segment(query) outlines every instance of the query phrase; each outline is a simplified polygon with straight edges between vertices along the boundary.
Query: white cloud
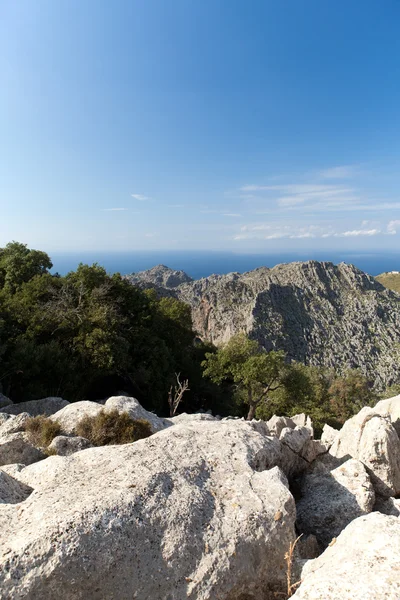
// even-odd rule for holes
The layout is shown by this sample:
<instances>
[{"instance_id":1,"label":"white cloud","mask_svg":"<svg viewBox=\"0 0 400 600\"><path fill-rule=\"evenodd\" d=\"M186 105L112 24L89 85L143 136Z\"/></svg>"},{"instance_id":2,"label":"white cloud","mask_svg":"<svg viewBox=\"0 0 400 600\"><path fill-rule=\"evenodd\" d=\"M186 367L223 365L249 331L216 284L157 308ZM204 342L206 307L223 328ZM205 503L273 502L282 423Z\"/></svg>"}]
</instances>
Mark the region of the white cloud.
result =
<instances>
[{"instance_id":1,"label":"white cloud","mask_svg":"<svg viewBox=\"0 0 400 600\"><path fill-rule=\"evenodd\" d=\"M397 234L397 230L400 226L400 220L393 220L389 222L387 226L387 232L389 235L393 235Z\"/></svg>"},{"instance_id":2,"label":"white cloud","mask_svg":"<svg viewBox=\"0 0 400 600\"><path fill-rule=\"evenodd\" d=\"M222 212L223 216L230 217L240 217L243 215L236 213L223 213Z\"/></svg>"},{"instance_id":3,"label":"white cloud","mask_svg":"<svg viewBox=\"0 0 400 600\"><path fill-rule=\"evenodd\" d=\"M101 211L126 211L129 209L125 208L103 208L105 209L101 209Z\"/></svg>"},{"instance_id":4,"label":"white cloud","mask_svg":"<svg viewBox=\"0 0 400 600\"><path fill-rule=\"evenodd\" d=\"M357 173L357 168L353 166L347 165L349 166L339 166L322 170L319 175L323 178L330 179L344 179L353 177Z\"/></svg>"},{"instance_id":5,"label":"white cloud","mask_svg":"<svg viewBox=\"0 0 400 600\"><path fill-rule=\"evenodd\" d=\"M151 200L151 198L141 194L131 194L131 196L135 199L139 201L146 201Z\"/></svg>"},{"instance_id":6,"label":"white cloud","mask_svg":"<svg viewBox=\"0 0 400 600\"><path fill-rule=\"evenodd\" d=\"M335 234L335 236L340 237L348 237L369 236L374 236L379 234L382 232L378 229L371 229L369 230L356 230L346 231L342 233Z\"/></svg>"}]
</instances>

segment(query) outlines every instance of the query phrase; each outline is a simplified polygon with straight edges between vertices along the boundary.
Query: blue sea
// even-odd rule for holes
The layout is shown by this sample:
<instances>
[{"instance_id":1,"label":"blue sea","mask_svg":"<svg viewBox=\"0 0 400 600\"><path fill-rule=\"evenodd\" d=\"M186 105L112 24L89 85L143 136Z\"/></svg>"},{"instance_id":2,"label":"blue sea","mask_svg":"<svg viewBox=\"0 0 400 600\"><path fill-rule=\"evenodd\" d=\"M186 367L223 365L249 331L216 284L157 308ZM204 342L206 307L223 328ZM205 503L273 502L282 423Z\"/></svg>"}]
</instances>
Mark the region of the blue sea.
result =
<instances>
[{"instance_id":1,"label":"blue sea","mask_svg":"<svg viewBox=\"0 0 400 600\"><path fill-rule=\"evenodd\" d=\"M87 251L68 253L50 252L54 267L52 272L57 272L63 275L70 271L75 270L79 263L93 264L97 263L105 267L109 273L119 272L124 275L148 269L159 264L163 264L171 268L182 270L195 279L205 277L211 274L223 274L231 272L245 272L261 266L272 267L277 264L298 261L313 260L330 261L336 264L340 262L351 263L371 275L377 275L385 271L400 270L400 253L353 253L321 252L277 254L240 254L225 252L179 251L161 251L101 252Z\"/></svg>"}]
</instances>

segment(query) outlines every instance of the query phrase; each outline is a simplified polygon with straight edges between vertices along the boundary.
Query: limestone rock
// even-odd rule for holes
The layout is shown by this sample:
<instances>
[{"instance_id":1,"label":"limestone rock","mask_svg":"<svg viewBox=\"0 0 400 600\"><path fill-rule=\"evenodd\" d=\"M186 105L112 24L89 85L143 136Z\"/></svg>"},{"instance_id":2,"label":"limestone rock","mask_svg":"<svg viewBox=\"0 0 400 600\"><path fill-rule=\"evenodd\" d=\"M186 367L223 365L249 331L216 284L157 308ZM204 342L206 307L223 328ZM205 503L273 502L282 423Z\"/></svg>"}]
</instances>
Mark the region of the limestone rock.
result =
<instances>
[{"instance_id":1,"label":"limestone rock","mask_svg":"<svg viewBox=\"0 0 400 600\"><path fill-rule=\"evenodd\" d=\"M160 431L169 426L168 419L164 419L159 417L155 414L144 409L139 402L135 398L123 396L116 396L108 399L105 404L105 410L108 411L117 409L119 413L127 412L132 419L143 419L149 422L153 433Z\"/></svg>"},{"instance_id":2,"label":"limestone rock","mask_svg":"<svg viewBox=\"0 0 400 600\"><path fill-rule=\"evenodd\" d=\"M278 416L274 415L267 421L267 425L271 435L275 435L279 438L283 428L287 428L294 429L297 425L290 418L282 416Z\"/></svg>"},{"instance_id":3,"label":"limestone rock","mask_svg":"<svg viewBox=\"0 0 400 600\"><path fill-rule=\"evenodd\" d=\"M293 450L295 453L300 454L306 444L310 441L311 437L310 431L305 427L299 427L297 426L293 429L288 427L284 427L281 431L279 436L279 440Z\"/></svg>"},{"instance_id":4,"label":"limestone rock","mask_svg":"<svg viewBox=\"0 0 400 600\"><path fill-rule=\"evenodd\" d=\"M362 461L369 473L376 492L383 496L395 496L400 493L400 440L388 417L376 413L374 409L365 407L356 415L347 421L343 426L329 451L331 455L337 458L352 457Z\"/></svg>"},{"instance_id":5,"label":"limestone rock","mask_svg":"<svg viewBox=\"0 0 400 600\"><path fill-rule=\"evenodd\" d=\"M387 399L379 401L374 408L375 412L383 415L388 414L393 425L400 438L400 395L394 397Z\"/></svg>"},{"instance_id":6,"label":"limestone rock","mask_svg":"<svg viewBox=\"0 0 400 600\"><path fill-rule=\"evenodd\" d=\"M52 457L22 470L20 474L35 491L24 501L23 512L8 504L0 508L0 566L4 575L0 580L0 597L17 599L50 600L61 596L66 600L127 600L138 599L167 600L208 600L212 599L230 600L247 597L275 600L275 592L283 591L285 583L284 555L294 536L295 506L285 477L277 467L271 468L275 459L268 450L280 446L278 440L265 438L245 422L204 422L175 426L132 444L88 449L68 457Z\"/></svg>"},{"instance_id":7,"label":"limestone rock","mask_svg":"<svg viewBox=\"0 0 400 600\"><path fill-rule=\"evenodd\" d=\"M195 422L206 421L213 421L220 420L215 417L207 413L198 413L192 414L182 413L172 417L168 417L162 421L172 424L171 425L191 423Z\"/></svg>"},{"instance_id":8,"label":"limestone rock","mask_svg":"<svg viewBox=\"0 0 400 600\"><path fill-rule=\"evenodd\" d=\"M328 450L332 445L339 434L339 430L335 429L327 424L325 424L322 431L321 439L321 443L327 447Z\"/></svg>"},{"instance_id":9,"label":"limestone rock","mask_svg":"<svg viewBox=\"0 0 400 600\"><path fill-rule=\"evenodd\" d=\"M305 475L301 487L302 496L297 505L297 525L300 533L312 534L316 536L322 547L326 547L334 537L338 536L343 529L355 518L372 511L375 500L374 490L363 464L359 461L351 459L329 473L321 474L311 474Z\"/></svg>"},{"instance_id":10,"label":"limestone rock","mask_svg":"<svg viewBox=\"0 0 400 600\"><path fill-rule=\"evenodd\" d=\"M50 416L69 404L69 402L57 397L49 397L38 400L33 400L16 404L12 404L0 409L0 412L4 412L13 415L17 415L23 412L27 412L32 416L36 416L41 415Z\"/></svg>"},{"instance_id":11,"label":"limestone rock","mask_svg":"<svg viewBox=\"0 0 400 600\"><path fill-rule=\"evenodd\" d=\"M0 469L0 504L16 504L25 500L30 494L33 490L28 486L15 479L11 476Z\"/></svg>"},{"instance_id":12,"label":"limestone rock","mask_svg":"<svg viewBox=\"0 0 400 600\"><path fill-rule=\"evenodd\" d=\"M68 456L75 453L88 448L92 447L92 444L85 438L78 436L73 437L65 436L56 436L52 441L48 448L50 451L55 453L60 456Z\"/></svg>"},{"instance_id":13,"label":"limestone rock","mask_svg":"<svg viewBox=\"0 0 400 600\"><path fill-rule=\"evenodd\" d=\"M51 419L59 423L64 434L75 435L75 429L77 425L84 417L88 416L92 417L96 415L105 408L101 405L91 401L80 401L69 404L52 415Z\"/></svg>"},{"instance_id":14,"label":"limestone rock","mask_svg":"<svg viewBox=\"0 0 400 600\"><path fill-rule=\"evenodd\" d=\"M1 393L0 394L0 408L4 408L5 407L13 404L13 402L7 397Z\"/></svg>"},{"instance_id":15,"label":"limestone rock","mask_svg":"<svg viewBox=\"0 0 400 600\"><path fill-rule=\"evenodd\" d=\"M298 600L398 600L400 596L400 519L375 512L358 518L349 524L332 545L325 550L321 556L306 563L302 573L302 583L292 598Z\"/></svg>"},{"instance_id":16,"label":"limestone rock","mask_svg":"<svg viewBox=\"0 0 400 600\"><path fill-rule=\"evenodd\" d=\"M17 433L25 430L25 425L27 421L31 418L28 413L24 412L14 416L9 415L7 420L2 424L0 426L0 436L3 436L7 434L13 433Z\"/></svg>"},{"instance_id":17,"label":"limestone rock","mask_svg":"<svg viewBox=\"0 0 400 600\"><path fill-rule=\"evenodd\" d=\"M26 433L20 432L0 436L0 466L9 464L18 463L29 465L46 457L39 449L32 445Z\"/></svg>"}]
</instances>

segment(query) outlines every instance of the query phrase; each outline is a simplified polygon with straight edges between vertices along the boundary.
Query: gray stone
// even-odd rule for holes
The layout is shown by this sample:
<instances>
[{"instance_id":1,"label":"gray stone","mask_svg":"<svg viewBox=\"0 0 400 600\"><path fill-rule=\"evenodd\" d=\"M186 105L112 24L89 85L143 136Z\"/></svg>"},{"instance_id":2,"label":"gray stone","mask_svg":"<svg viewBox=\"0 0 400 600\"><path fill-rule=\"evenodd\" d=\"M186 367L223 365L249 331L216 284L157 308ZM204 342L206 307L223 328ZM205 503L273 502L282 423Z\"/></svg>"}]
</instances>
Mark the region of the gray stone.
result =
<instances>
[{"instance_id":1,"label":"gray stone","mask_svg":"<svg viewBox=\"0 0 400 600\"><path fill-rule=\"evenodd\" d=\"M93 401L79 401L67 405L55 413L50 417L53 421L57 421L59 423L64 434L74 435L76 431L76 427L81 420L85 417L93 417L100 413L105 407Z\"/></svg>"},{"instance_id":2,"label":"gray stone","mask_svg":"<svg viewBox=\"0 0 400 600\"><path fill-rule=\"evenodd\" d=\"M23 431L25 431L25 427L26 423L32 417L28 413L24 412L26 413L21 413L15 416L8 415L9 417L0 427L0 437L12 433L17 433Z\"/></svg>"},{"instance_id":3,"label":"gray stone","mask_svg":"<svg viewBox=\"0 0 400 600\"><path fill-rule=\"evenodd\" d=\"M121 413L127 413L133 420L142 419L149 422L153 433L160 431L170 426L168 419L164 419L159 417L155 414L144 409L135 398L122 396L116 396L108 399L105 404L105 411L116 410Z\"/></svg>"},{"instance_id":4,"label":"gray stone","mask_svg":"<svg viewBox=\"0 0 400 600\"><path fill-rule=\"evenodd\" d=\"M338 436L339 434L339 430L337 430L330 426L326 424L325 424L323 428L322 434L321 437L321 443L329 449L332 445Z\"/></svg>"},{"instance_id":5,"label":"gray stone","mask_svg":"<svg viewBox=\"0 0 400 600\"><path fill-rule=\"evenodd\" d=\"M252 597L275 600L275 592L282 592L285 585L285 552L294 537L295 506L285 477L277 467L270 468L276 457L270 455L269 448L280 447L279 440L266 438L244 422L205 422L177 425L133 444L88 449L68 457L54 456L22 470L19 476L35 490L24 503L24 510L18 512L17 508L6 504L0 511L0 565L4 574L0 581L0 596L17 600L53 600L59 596L69 600L129 600L133 598L159 600L204 600Z\"/></svg>"},{"instance_id":6,"label":"gray stone","mask_svg":"<svg viewBox=\"0 0 400 600\"><path fill-rule=\"evenodd\" d=\"M41 415L50 416L69 404L69 402L57 397L48 397L38 400L33 400L10 405L0 409L0 412L4 412L13 415L17 415L23 412L27 412L32 416L37 416Z\"/></svg>"},{"instance_id":7,"label":"gray stone","mask_svg":"<svg viewBox=\"0 0 400 600\"><path fill-rule=\"evenodd\" d=\"M11 476L0 469L0 504L15 504L19 503L23 501L30 495L33 490L28 486L15 479Z\"/></svg>"},{"instance_id":8,"label":"gray stone","mask_svg":"<svg viewBox=\"0 0 400 600\"><path fill-rule=\"evenodd\" d=\"M377 495L374 507L374 510L382 513L388 515L400 517L400 499L396 499L392 497L388 498L384 498Z\"/></svg>"},{"instance_id":9,"label":"gray stone","mask_svg":"<svg viewBox=\"0 0 400 600\"><path fill-rule=\"evenodd\" d=\"M295 429L296 425L290 418L282 416L273 415L267 422L267 425L271 435L276 435L279 439L282 429L286 428Z\"/></svg>"},{"instance_id":10,"label":"gray stone","mask_svg":"<svg viewBox=\"0 0 400 600\"><path fill-rule=\"evenodd\" d=\"M311 534L315 535L322 547L326 547L333 537L337 537L344 528L355 518L372 511L375 500L374 490L363 464L359 461L351 459L329 473L321 474L309 474L304 477L301 488L302 497L297 504L297 526L300 533Z\"/></svg>"},{"instance_id":11,"label":"gray stone","mask_svg":"<svg viewBox=\"0 0 400 600\"><path fill-rule=\"evenodd\" d=\"M374 411L378 413L383 415L385 414L389 415L391 422L400 438L400 395L393 397L388 399L382 400L375 405Z\"/></svg>"},{"instance_id":12,"label":"gray stone","mask_svg":"<svg viewBox=\"0 0 400 600\"><path fill-rule=\"evenodd\" d=\"M32 445L27 434L22 432L0 436L0 466L9 464L18 463L29 465L46 457L41 450Z\"/></svg>"},{"instance_id":13,"label":"gray stone","mask_svg":"<svg viewBox=\"0 0 400 600\"><path fill-rule=\"evenodd\" d=\"M92 447L92 444L85 438L78 436L74 437L64 436L56 436L48 447L48 451L55 453L60 456L68 456L75 453L88 448Z\"/></svg>"},{"instance_id":14,"label":"gray stone","mask_svg":"<svg viewBox=\"0 0 400 600\"><path fill-rule=\"evenodd\" d=\"M5 407L13 404L13 402L7 397L1 393L0 394L0 408L4 408Z\"/></svg>"},{"instance_id":15,"label":"gray stone","mask_svg":"<svg viewBox=\"0 0 400 600\"><path fill-rule=\"evenodd\" d=\"M400 440L388 417L377 413L371 408L365 407L356 415L347 421L343 426L329 451L331 455L337 458L344 458L353 457L363 462L369 473L373 484L377 493L383 496L397 496L400 492Z\"/></svg>"},{"instance_id":16,"label":"gray stone","mask_svg":"<svg viewBox=\"0 0 400 600\"><path fill-rule=\"evenodd\" d=\"M292 596L293 600L398 600L400 596L400 519L375 512L358 518L349 524L329 548L325 550L321 556L306 563L302 573L302 582L296 593Z\"/></svg>"}]
</instances>

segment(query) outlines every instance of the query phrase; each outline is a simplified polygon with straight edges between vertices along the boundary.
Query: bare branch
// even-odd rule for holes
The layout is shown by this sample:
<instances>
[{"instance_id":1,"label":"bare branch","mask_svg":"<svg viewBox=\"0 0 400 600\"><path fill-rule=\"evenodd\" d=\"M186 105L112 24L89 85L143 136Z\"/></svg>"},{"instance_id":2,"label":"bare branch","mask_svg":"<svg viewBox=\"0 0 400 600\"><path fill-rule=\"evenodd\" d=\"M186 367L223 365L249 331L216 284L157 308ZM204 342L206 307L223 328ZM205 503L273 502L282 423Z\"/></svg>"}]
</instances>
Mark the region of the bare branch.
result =
<instances>
[{"instance_id":1,"label":"bare branch","mask_svg":"<svg viewBox=\"0 0 400 600\"><path fill-rule=\"evenodd\" d=\"M184 392L191 390L188 386L189 384L188 380L180 381L180 373L175 373L177 381L177 385L171 387L169 391L168 399L168 403L170 408L170 417L174 416L179 405L182 400Z\"/></svg>"}]
</instances>

